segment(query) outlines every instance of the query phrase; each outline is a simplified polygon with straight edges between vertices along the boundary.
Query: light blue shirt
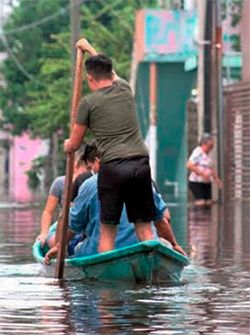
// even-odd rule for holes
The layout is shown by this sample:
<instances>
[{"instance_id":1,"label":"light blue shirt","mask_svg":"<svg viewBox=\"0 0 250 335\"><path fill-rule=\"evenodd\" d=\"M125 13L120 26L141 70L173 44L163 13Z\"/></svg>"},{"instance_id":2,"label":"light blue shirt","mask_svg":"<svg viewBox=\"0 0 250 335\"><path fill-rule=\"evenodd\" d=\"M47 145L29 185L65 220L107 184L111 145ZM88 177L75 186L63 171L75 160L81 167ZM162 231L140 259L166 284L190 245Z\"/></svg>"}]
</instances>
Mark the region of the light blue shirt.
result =
<instances>
[{"instance_id":1,"label":"light blue shirt","mask_svg":"<svg viewBox=\"0 0 250 335\"><path fill-rule=\"evenodd\" d=\"M74 203L70 210L69 224L69 228L73 233L86 235L86 237L83 241L79 243L75 249L75 256L78 257L92 255L98 253L98 248L100 232L99 202L97 192L97 175L94 175L84 182L79 189L78 196L75 198ZM129 223L125 208L124 206L119 224L117 228L117 233L115 243L115 248L121 248L139 242L134 229L134 224ZM154 198L156 209L156 214L155 221L159 220L164 216L164 212L167 207L161 196L154 191ZM157 239L157 234L154 225L152 224L155 239Z\"/></svg>"}]
</instances>

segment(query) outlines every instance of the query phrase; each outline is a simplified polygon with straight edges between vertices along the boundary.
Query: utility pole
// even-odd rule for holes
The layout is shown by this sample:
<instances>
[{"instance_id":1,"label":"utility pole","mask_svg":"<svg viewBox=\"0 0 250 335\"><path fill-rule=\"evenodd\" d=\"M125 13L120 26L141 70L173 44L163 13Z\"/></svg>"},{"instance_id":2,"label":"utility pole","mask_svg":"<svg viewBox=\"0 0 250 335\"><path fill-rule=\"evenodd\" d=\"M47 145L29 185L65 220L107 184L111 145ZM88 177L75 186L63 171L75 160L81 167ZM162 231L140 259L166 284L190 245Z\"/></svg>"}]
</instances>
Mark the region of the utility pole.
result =
<instances>
[{"instance_id":1,"label":"utility pole","mask_svg":"<svg viewBox=\"0 0 250 335\"><path fill-rule=\"evenodd\" d=\"M244 0L242 14L243 14L241 26L241 42L243 59L242 78L245 81L250 80L250 26L249 22L250 18L250 1L248 0Z\"/></svg>"},{"instance_id":2,"label":"utility pole","mask_svg":"<svg viewBox=\"0 0 250 335\"><path fill-rule=\"evenodd\" d=\"M215 149L213 152L213 156L214 162L217 167L218 173L221 179L224 180L224 126L223 103L223 94L222 71L222 37L221 2L220 0L208 0L211 6L210 10L211 10L210 24L211 28L210 63L210 83L209 87L210 93L209 100L210 113L205 120L206 130L204 131L210 132L216 136L216 144ZM223 202L223 195L221 190L213 189L213 198L218 198L219 202Z\"/></svg>"},{"instance_id":3,"label":"utility pole","mask_svg":"<svg viewBox=\"0 0 250 335\"><path fill-rule=\"evenodd\" d=\"M202 0L198 0L198 34L197 38L198 50L198 75L197 79L198 83L198 107L197 105L198 113L198 137L197 142L201 137L204 131L204 91L205 87L204 83L205 79L204 72L205 65L204 56L205 53L204 48L205 44L210 42L205 41L205 19L206 3Z\"/></svg>"},{"instance_id":4,"label":"utility pole","mask_svg":"<svg viewBox=\"0 0 250 335\"><path fill-rule=\"evenodd\" d=\"M75 45L80 36L80 11L81 3L84 1L80 0L70 0L70 17L71 35L71 39L70 43L71 47L71 62L72 66L71 69L72 77L73 79L74 74L76 55L76 50Z\"/></svg>"},{"instance_id":5,"label":"utility pole","mask_svg":"<svg viewBox=\"0 0 250 335\"><path fill-rule=\"evenodd\" d=\"M211 101L212 93L212 54L211 50L213 34L213 4L214 0L206 0L205 20L205 24L204 39L206 41L204 45L204 132L211 132L211 125L212 105Z\"/></svg>"},{"instance_id":6,"label":"utility pole","mask_svg":"<svg viewBox=\"0 0 250 335\"><path fill-rule=\"evenodd\" d=\"M224 181L224 124L223 101L223 94L222 71L222 35L221 4L221 0L216 0L215 7L214 6L215 12L215 60L216 82L215 88L216 92L215 94L216 98L216 112L217 120L216 118L217 128L217 143L218 171L221 179ZM221 190L219 193L219 200L221 203L223 199Z\"/></svg>"}]
</instances>

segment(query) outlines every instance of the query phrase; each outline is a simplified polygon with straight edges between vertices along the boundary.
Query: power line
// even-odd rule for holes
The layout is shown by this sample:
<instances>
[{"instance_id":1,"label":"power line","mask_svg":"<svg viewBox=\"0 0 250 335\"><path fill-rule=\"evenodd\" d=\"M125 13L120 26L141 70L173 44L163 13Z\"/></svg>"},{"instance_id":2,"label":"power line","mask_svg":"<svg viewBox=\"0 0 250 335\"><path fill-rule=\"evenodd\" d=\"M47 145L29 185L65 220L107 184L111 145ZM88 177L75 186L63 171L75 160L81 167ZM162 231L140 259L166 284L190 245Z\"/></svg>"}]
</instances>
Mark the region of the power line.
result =
<instances>
[{"instance_id":1,"label":"power line","mask_svg":"<svg viewBox=\"0 0 250 335\"><path fill-rule=\"evenodd\" d=\"M42 86L44 86L45 85L41 82L35 79L35 77L28 72L23 66L13 52L5 36L0 35L0 39L1 39L6 50L10 57L13 61L18 69L22 72L24 76L28 78L29 80L33 82L37 85Z\"/></svg>"},{"instance_id":2,"label":"power line","mask_svg":"<svg viewBox=\"0 0 250 335\"><path fill-rule=\"evenodd\" d=\"M28 30L35 27L43 24L53 19L58 16L63 15L68 12L69 8L75 7L72 4L60 9L57 12L53 14L31 23L18 28L14 29L4 32L0 28L0 37L6 50L10 57L13 61L18 69L23 73L23 75L31 81L40 86L45 86L41 81L36 80L34 76L27 71L15 55L10 46L8 42L7 37L16 33ZM116 14L114 9L118 4L122 2L122 0L118 0L111 5L109 4L103 7L95 16L88 12L88 16L90 14L92 23L94 22L106 12L110 10L113 14L113 15L118 17L118 14ZM132 31L125 21L124 19L120 18L124 28L131 33ZM80 4L84 2L90 1L92 0L79 0ZM77 5L77 1L75 5Z\"/></svg>"},{"instance_id":3,"label":"power line","mask_svg":"<svg viewBox=\"0 0 250 335\"><path fill-rule=\"evenodd\" d=\"M10 30L5 32L1 31L0 34L6 36L16 34L14 33L25 31L45 23L60 15L64 14L66 11L66 9L61 8L58 12L54 14L41 19L30 24L25 25L19 28Z\"/></svg>"},{"instance_id":4,"label":"power line","mask_svg":"<svg viewBox=\"0 0 250 335\"><path fill-rule=\"evenodd\" d=\"M0 36L2 35L6 36L16 34L14 33L25 31L35 27L43 24L61 15L63 15L69 11L70 5L67 6L63 8L61 8L55 13L51 15L49 15L41 19L15 29L12 29L8 31L0 31ZM80 0L80 3L86 2L86 0ZM75 6L77 5L73 5L73 7Z\"/></svg>"},{"instance_id":5,"label":"power line","mask_svg":"<svg viewBox=\"0 0 250 335\"><path fill-rule=\"evenodd\" d=\"M12 35L18 32L24 31L40 25L45 23L51 20L60 15L61 15L65 14L68 10L70 6L69 4L67 7L59 9L57 12L51 15L45 17L30 24L25 25L19 28L10 30L7 32L3 32L0 28L0 38L2 41L7 53L21 73L28 79L37 85L41 86L45 86L42 82L37 80L34 76L27 71L15 55L10 46L6 37L7 36ZM79 0L81 4L85 0Z\"/></svg>"}]
</instances>

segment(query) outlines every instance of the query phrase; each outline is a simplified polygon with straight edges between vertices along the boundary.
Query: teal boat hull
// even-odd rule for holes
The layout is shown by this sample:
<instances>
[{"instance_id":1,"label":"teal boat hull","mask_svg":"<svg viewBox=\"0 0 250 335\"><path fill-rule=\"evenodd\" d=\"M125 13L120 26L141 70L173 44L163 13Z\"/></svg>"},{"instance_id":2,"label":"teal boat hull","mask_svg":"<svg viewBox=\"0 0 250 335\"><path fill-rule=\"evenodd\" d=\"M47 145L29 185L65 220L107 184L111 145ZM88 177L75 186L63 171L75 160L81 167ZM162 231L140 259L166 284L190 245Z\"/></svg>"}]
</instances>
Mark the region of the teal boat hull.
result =
<instances>
[{"instance_id":1,"label":"teal boat hull","mask_svg":"<svg viewBox=\"0 0 250 335\"><path fill-rule=\"evenodd\" d=\"M154 240L139 243L126 247L99 254L86 257L68 258L65 261L65 278L70 279L84 279L89 280L112 281L139 282L157 283L161 282L170 283L180 283L182 271L189 263L188 258L173 250L162 243ZM36 260L43 265L46 274L53 276L54 270L55 260L52 260L51 265L44 265L44 253L39 242L35 242L33 246L33 255Z\"/></svg>"}]
</instances>

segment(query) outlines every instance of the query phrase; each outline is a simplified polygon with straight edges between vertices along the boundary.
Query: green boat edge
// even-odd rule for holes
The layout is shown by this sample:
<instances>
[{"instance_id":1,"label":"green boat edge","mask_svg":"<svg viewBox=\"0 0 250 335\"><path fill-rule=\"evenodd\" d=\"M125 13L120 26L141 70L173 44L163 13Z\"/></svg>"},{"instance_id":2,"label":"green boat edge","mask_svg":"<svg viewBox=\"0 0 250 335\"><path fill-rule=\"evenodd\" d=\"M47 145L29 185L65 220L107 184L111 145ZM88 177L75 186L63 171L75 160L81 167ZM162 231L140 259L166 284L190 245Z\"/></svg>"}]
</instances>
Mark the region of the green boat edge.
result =
<instances>
[{"instance_id":1,"label":"green boat edge","mask_svg":"<svg viewBox=\"0 0 250 335\"><path fill-rule=\"evenodd\" d=\"M164 244L156 240L151 241L147 241L99 254L89 256L73 258L65 258L65 268L81 268L84 274L82 278L89 279L105 280L110 276L105 275L103 276L98 274L95 276L95 270L100 271L99 267L105 267L109 268L116 265L121 266L120 260L127 264L135 262L132 260L145 256L148 261L153 254L154 257L161 258L160 264L156 265L161 273L163 267L168 267L168 263L171 264L170 274L166 276L166 281L171 281L178 282L182 271L184 267L190 264L189 259L181 254L168 247ZM33 246L33 257L40 263L44 263L44 256L40 242L36 241ZM145 277L140 274L143 270L142 267L139 271L139 278L143 279L138 281L149 281L151 274L145 274ZM131 277L131 281L136 281L136 273ZM148 264L145 268L145 272L150 272ZM55 259L51 260L51 264L55 265L56 261ZM162 276L160 281L164 281L164 275ZM117 276L114 276L114 281L117 281ZM124 280L126 281L130 280L129 276ZM171 277L174 280L170 280ZM49 266L44 265L48 268Z\"/></svg>"}]
</instances>

